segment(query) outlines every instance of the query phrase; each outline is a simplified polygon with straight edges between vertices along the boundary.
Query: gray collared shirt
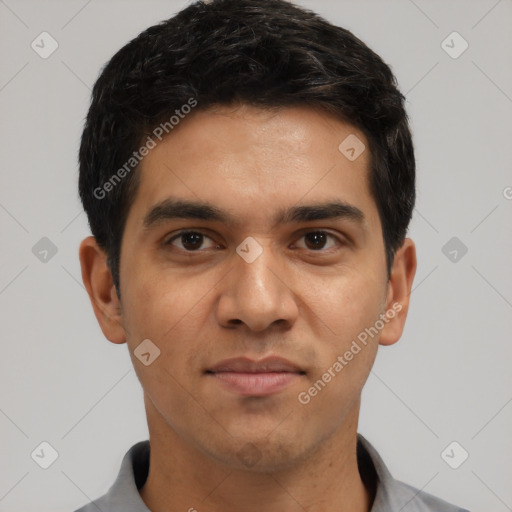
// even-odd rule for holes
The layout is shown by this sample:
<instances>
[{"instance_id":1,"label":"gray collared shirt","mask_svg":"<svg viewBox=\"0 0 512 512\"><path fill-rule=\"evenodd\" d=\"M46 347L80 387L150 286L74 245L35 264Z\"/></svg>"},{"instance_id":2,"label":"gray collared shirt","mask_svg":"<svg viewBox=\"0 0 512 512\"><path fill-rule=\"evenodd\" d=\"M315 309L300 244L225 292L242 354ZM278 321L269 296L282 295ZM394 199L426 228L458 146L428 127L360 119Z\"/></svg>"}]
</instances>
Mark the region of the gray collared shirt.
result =
<instances>
[{"instance_id":1,"label":"gray collared shirt","mask_svg":"<svg viewBox=\"0 0 512 512\"><path fill-rule=\"evenodd\" d=\"M374 502L370 512L468 512L467 510L459 508L431 495L416 489L393 478L376 450L362 435L358 434L358 461L362 473L366 479L375 480L376 490ZM106 494L95 501L81 508L75 512L150 512L141 498L138 491L145 483L149 469L150 446L149 441L143 441L134 445L124 456L117 479Z\"/></svg>"}]
</instances>

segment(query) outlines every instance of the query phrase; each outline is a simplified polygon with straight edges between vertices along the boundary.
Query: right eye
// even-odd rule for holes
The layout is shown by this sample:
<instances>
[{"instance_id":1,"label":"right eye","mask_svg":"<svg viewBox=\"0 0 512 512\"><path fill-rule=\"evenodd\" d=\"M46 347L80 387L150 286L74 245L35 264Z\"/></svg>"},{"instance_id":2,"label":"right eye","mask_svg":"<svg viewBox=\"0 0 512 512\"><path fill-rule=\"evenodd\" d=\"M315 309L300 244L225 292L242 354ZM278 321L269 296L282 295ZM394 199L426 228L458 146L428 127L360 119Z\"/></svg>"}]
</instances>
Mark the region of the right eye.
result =
<instances>
[{"instance_id":1,"label":"right eye","mask_svg":"<svg viewBox=\"0 0 512 512\"><path fill-rule=\"evenodd\" d=\"M211 240L215 244L211 238L204 234L198 231L186 230L181 231L170 238L164 245L172 245L184 251L189 252L199 252L199 250L203 244L205 239ZM180 246L172 243L177 240L180 242Z\"/></svg>"}]
</instances>

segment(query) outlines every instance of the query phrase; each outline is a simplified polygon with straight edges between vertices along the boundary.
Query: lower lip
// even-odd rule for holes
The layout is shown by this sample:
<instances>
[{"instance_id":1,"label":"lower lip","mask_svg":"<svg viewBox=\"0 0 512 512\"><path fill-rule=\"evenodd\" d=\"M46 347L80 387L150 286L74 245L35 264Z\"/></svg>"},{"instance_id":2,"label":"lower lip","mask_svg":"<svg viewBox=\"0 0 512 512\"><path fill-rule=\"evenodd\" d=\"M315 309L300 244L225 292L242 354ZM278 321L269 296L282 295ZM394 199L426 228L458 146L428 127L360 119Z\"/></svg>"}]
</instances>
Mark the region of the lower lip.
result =
<instances>
[{"instance_id":1,"label":"lower lip","mask_svg":"<svg viewBox=\"0 0 512 512\"><path fill-rule=\"evenodd\" d=\"M248 373L230 372L219 372L212 375L218 379L222 385L232 391L244 396L264 396L276 393L283 390L301 376L300 374L291 372Z\"/></svg>"}]
</instances>

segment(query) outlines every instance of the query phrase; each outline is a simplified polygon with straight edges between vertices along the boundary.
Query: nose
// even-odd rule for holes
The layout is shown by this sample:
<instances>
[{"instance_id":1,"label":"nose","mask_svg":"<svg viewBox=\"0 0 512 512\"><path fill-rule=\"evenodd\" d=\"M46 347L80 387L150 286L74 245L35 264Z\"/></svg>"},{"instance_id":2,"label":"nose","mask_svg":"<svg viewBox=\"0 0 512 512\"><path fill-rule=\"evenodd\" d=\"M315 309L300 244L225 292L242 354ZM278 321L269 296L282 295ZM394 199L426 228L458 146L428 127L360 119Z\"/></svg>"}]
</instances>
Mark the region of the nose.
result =
<instances>
[{"instance_id":1,"label":"nose","mask_svg":"<svg viewBox=\"0 0 512 512\"><path fill-rule=\"evenodd\" d=\"M233 269L221 283L220 296L217 308L218 322L225 327L231 327L243 323L253 332L263 331L273 325L283 324L289 327L294 323L298 316L298 308L293 289L291 274L282 268L282 264L275 256L270 247L264 247L263 251L257 259L249 263L235 253L233 257Z\"/></svg>"}]
</instances>

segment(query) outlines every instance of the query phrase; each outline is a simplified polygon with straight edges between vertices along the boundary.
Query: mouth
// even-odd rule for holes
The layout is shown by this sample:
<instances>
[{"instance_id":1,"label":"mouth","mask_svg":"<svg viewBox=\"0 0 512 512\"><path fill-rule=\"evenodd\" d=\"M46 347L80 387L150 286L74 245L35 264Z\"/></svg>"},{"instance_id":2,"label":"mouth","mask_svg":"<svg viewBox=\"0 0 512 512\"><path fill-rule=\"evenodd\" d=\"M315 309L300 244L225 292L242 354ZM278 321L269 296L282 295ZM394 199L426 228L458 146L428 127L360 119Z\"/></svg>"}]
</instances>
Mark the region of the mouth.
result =
<instances>
[{"instance_id":1,"label":"mouth","mask_svg":"<svg viewBox=\"0 0 512 512\"><path fill-rule=\"evenodd\" d=\"M205 375L216 379L225 389L243 396L264 396L279 393L307 374L300 367L285 359L277 357L268 357L259 361L252 360L247 358L236 358L224 360L205 371Z\"/></svg>"}]
</instances>

